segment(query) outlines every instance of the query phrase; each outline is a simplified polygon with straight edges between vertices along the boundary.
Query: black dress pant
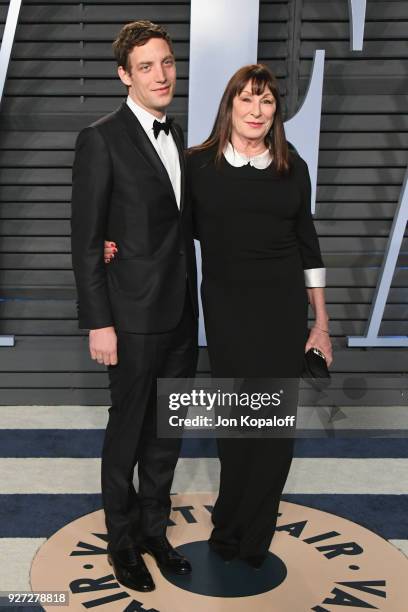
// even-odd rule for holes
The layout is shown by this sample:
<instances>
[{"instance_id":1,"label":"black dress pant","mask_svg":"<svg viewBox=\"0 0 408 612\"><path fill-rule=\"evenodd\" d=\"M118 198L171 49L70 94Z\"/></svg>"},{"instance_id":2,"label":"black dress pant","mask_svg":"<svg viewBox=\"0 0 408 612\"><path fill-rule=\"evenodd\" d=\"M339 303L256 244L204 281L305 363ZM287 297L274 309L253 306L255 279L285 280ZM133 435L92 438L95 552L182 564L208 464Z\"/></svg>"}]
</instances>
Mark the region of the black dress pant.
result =
<instances>
[{"instance_id":1,"label":"black dress pant","mask_svg":"<svg viewBox=\"0 0 408 612\"><path fill-rule=\"evenodd\" d=\"M266 554L275 531L280 499L289 471L293 455L294 438L261 438L218 438L217 443L221 469L219 494L212 513L212 519L214 526L210 539L213 547L221 552L232 553L242 558Z\"/></svg>"},{"instance_id":2,"label":"black dress pant","mask_svg":"<svg viewBox=\"0 0 408 612\"><path fill-rule=\"evenodd\" d=\"M296 415L298 400L298 381L302 370L307 330L306 326L307 302L295 301L293 318L286 324L277 324L285 319L282 311L268 322L268 312L272 312L273 301L260 299L255 302L250 293L240 292L224 292L211 284L204 296L204 308L211 370L213 378L232 378L245 379L248 388L256 392L267 390L258 386L260 380L273 381L281 380L285 393L287 413ZM294 438L282 437L265 437L217 438L218 453L221 465L219 493L212 512L213 530L209 539L213 549L242 558L266 555L275 532L280 500L293 459ZM288 299L284 309L289 313L292 302ZM296 309L301 307L303 311L299 317ZM277 295L283 294L280 287Z\"/></svg>"},{"instance_id":3,"label":"black dress pant","mask_svg":"<svg viewBox=\"0 0 408 612\"><path fill-rule=\"evenodd\" d=\"M280 500L293 458L294 438L282 435L268 438L260 431L251 432L244 427L239 430L242 437L231 438L217 437L218 453L221 465L219 494L213 509L212 518L214 527L210 539L212 547L221 552L244 558L266 554L268 550L276 528ZM296 416L299 390L298 379L280 378L259 378L241 379L239 391L250 394L271 393L284 389L284 400L280 408L268 409L261 409L252 415L262 418L270 417L278 411L279 416ZM231 414L238 416L248 414L247 408L235 407Z\"/></svg>"},{"instance_id":4,"label":"black dress pant","mask_svg":"<svg viewBox=\"0 0 408 612\"><path fill-rule=\"evenodd\" d=\"M170 492L175 468L180 451L181 439L166 439L157 437L156 428L157 423L156 404L157 378L193 377L196 371L197 357L197 320L192 308L191 299L186 290L185 308L178 326L171 331L157 334L139 334L118 331L118 365L109 367L111 405L102 454L102 496L110 548L115 551L131 547L142 541L144 537L161 536L165 534L171 507ZM137 463L139 486L136 492L133 482L134 470Z\"/></svg>"}]
</instances>

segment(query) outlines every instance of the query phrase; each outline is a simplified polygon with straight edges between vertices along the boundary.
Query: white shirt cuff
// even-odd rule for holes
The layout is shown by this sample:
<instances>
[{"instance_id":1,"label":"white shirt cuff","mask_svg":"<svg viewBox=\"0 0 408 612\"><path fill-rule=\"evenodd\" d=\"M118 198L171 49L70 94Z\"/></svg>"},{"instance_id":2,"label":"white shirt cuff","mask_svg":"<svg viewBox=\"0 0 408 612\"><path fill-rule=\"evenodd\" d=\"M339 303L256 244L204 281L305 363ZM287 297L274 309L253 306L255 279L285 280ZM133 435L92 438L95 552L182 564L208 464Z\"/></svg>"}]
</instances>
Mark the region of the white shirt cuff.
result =
<instances>
[{"instance_id":1,"label":"white shirt cuff","mask_svg":"<svg viewBox=\"0 0 408 612\"><path fill-rule=\"evenodd\" d=\"M304 269L304 275L305 283L306 287L326 287L326 268L313 268L311 269Z\"/></svg>"}]
</instances>

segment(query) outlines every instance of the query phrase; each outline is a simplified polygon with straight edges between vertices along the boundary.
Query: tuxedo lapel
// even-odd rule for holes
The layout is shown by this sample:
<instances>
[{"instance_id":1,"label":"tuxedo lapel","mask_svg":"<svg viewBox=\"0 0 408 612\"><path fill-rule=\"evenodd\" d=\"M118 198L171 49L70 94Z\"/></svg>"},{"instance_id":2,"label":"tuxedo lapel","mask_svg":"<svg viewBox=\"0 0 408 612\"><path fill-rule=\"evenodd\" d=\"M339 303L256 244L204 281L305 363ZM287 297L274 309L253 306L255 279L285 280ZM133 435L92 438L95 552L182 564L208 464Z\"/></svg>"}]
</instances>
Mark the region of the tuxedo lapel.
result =
<instances>
[{"instance_id":1,"label":"tuxedo lapel","mask_svg":"<svg viewBox=\"0 0 408 612\"><path fill-rule=\"evenodd\" d=\"M124 102L119 110L118 117L122 122L133 144L138 150L143 157L152 167L156 172L160 179L170 191L174 198L175 205L177 206L176 200L172 184L167 171L160 158L157 152L139 121L128 105Z\"/></svg>"},{"instance_id":2,"label":"tuxedo lapel","mask_svg":"<svg viewBox=\"0 0 408 612\"><path fill-rule=\"evenodd\" d=\"M180 171L181 175L180 179L181 183L180 196L180 212L182 212L184 204L185 190L185 182L186 178L185 174L186 170L185 165L185 154L183 144L180 137L178 131L172 122L170 129L172 135L178 151L180 164Z\"/></svg>"}]
</instances>

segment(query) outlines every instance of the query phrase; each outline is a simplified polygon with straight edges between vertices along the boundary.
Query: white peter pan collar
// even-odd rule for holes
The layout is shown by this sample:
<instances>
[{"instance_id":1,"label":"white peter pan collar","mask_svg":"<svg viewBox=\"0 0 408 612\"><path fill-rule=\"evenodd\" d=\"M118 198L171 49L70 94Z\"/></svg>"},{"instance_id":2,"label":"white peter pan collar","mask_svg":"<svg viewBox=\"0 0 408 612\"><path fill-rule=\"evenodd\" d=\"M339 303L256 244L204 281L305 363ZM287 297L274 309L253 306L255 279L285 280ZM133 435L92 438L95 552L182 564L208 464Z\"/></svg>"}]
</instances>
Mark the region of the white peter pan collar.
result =
<instances>
[{"instance_id":1,"label":"white peter pan collar","mask_svg":"<svg viewBox=\"0 0 408 612\"><path fill-rule=\"evenodd\" d=\"M256 156L252 157L247 157L238 152L232 145L229 141L224 151L224 156L227 162L231 165L237 167L241 167L245 165L249 164L257 169L261 170L267 168L273 160L268 149L266 151Z\"/></svg>"}]
</instances>

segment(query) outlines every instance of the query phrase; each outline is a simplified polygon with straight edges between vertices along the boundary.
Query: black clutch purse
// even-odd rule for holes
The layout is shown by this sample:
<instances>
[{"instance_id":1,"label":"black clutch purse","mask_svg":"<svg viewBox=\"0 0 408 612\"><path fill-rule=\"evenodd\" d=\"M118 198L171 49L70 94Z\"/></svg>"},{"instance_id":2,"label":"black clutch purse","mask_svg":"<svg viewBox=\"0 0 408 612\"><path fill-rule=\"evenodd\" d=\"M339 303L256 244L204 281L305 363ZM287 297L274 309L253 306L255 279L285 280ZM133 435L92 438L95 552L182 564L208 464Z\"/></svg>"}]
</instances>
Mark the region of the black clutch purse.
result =
<instances>
[{"instance_id":1,"label":"black clutch purse","mask_svg":"<svg viewBox=\"0 0 408 612\"><path fill-rule=\"evenodd\" d=\"M331 376L327 366L326 360L323 353L317 348L313 347L306 352L304 356L304 363L302 377L307 380L316 388L320 390L328 386L330 383Z\"/></svg>"}]
</instances>

